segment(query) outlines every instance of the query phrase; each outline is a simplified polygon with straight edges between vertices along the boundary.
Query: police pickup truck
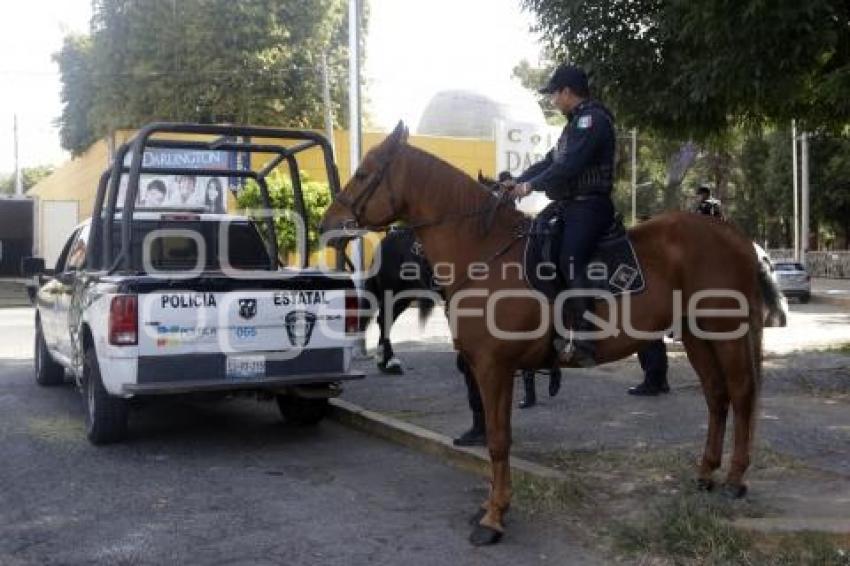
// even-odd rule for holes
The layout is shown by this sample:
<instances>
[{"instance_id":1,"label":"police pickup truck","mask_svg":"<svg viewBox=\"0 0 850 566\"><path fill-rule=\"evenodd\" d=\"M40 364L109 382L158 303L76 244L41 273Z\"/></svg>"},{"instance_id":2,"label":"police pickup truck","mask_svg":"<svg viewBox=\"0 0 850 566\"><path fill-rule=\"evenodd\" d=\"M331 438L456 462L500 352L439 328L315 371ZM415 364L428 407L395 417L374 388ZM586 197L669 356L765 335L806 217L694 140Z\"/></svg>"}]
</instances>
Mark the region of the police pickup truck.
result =
<instances>
[{"instance_id":1,"label":"police pickup truck","mask_svg":"<svg viewBox=\"0 0 850 566\"><path fill-rule=\"evenodd\" d=\"M137 207L138 179L157 175L164 180L173 167L125 165L128 154L142 155L150 146L185 152L261 149L268 154L270 146L230 140L237 135L294 138L301 143L295 151L281 145L283 158L311 145L325 149L324 137L306 132L258 129L234 132L232 127L156 124L143 129L135 141L121 148L112 167L102 176L92 218L73 230L54 268L45 271L43 261L33 257L27 268L37 277L34 362L36 383L45 386L63 383L66 371L71 374L83 394L86 411L86 434L91 443L100 444L122 440L127 433L128 405L132 398L158 395L245 392L276 401L285 420L304 424L316 423L326 414L329 398L339 393L341 382L363 376L351 370L353 336L358 330L357 297L350 275L308 267L306 257L298 268L279 266L274 223L267 223L270 233L248 217L174 206ZM153 136L158 131L221 134L210 142L155 142ZM264 177L251 168L216 171L195 168L194 175L243 175L257 180L268 198ZM121 177L130 177L122 188Z\"/></svg>"}]
</instances>

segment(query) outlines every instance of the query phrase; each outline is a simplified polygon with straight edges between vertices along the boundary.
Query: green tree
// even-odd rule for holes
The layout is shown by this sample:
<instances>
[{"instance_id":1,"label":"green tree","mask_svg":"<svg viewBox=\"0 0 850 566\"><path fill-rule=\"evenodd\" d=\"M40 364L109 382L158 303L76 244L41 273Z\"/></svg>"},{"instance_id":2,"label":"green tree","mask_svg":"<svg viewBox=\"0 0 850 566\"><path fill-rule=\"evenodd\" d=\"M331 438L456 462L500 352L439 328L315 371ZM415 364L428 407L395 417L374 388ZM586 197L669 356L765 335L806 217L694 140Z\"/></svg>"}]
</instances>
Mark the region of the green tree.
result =
<instances>
[{"instance_id":1,"label":"green tree","mask_svg":"<svg viewBox=\"0 0 850 566\"><path fill-rule=\"evenodd\" d=\"M308 239L308 250L313 251L318 248L318 227L322 217L331 202L330 188L326 183L311 181L302 173L301 179L307 217ZM295 211L294 193L289 175L276 170L267 179L272 208L279 211ZM296 224L287 217L275 218L275 227L277 234L278 245L281 255L292 252L297 252L296 231ZM240 210L254 211L263 209L261 194L258 185L250 180L236 198ZM261 229L264 225L262 221L257 221Z\"/></svg>"},{"instance_id":2,"label":"green tree","mask_svg":"<svg viewBox=\"0 0 850 566\"><path fill-rule=\"evenodd\" d=\"M813 227L817 228L817 243L829 248L843 247L850 248L850 139L822 136L812 139L810 152L812 165L812 170L810 187Z\"/></svg>"},{"instance_id":3,"label":"green tree","mask_svg":"<svg viewBox=\"0 0 850 566\"><path fill-rule=\"evenodd\" d=\"M322 50L327 50L335 113L339 122L347 124L347 12L345 0L248 0L237 2L229 0L94 0L90 38L69 40L57 56L62 77L65 107L60 120L63 146L78 154L94 139L120 128L134 128L153 120L249 123L295 127L320 127L323 123L320 66Z\"/></svg>"},{"instance_id":4,"label":"green tree","mask_svg":"<svg viewBox=\"0 0 850 566\"><path fill-rule=\"evenodd\" d=\"M613 106L625 123L679 137L702 139L727 131L735 124L787 123L793 117L803 120L806 129L826 128L843 129L850 121L850 108L845 97L850 87L850 4L843 0L776 0L768 3L757 0L701 0L666 2L654 0L523 0L524 7L536 15L539 29L555 54L587 67L596 91Z\"/></svg>"},{"instance_id":5,"label":"green tree","mask_svg":"<svg viewBox=\"0 0 850 566\"><path fill-rule=\"evenodd\" d=\"M520 81L522 86L534 92L543 111L548 123L555 125L563 124L566 120L559 110L552 105L549 96L541 94L537 91L544 85L556 68L556 63L550 59L545 61L544 65L537 67L533 66L528 60L524 59L512 69L512 76Z\"/></svg>"},{"instance_id":6,"label":"green tree","mask_svg":"<svg viewBox=\"0 0 850 566\"><path fill-rule=\"evenodd\" d=\"M56 169L50 165L41 165L22 169L22 181L23 191L26 192L41 180L51 174ZM14 194L15 188L15 182L14 175L7 175L0 178L0 194Z\"/></svg>"},{"instance_id":7,"label":"green tree","mask_svg":"<svg viewBox=\"0 0 850 566\"><path fill-rule=\"evenodd\" d=\"M92 111L95 86L94 82L91 39L86 36L70 35L64 38L62 49L54 55L54 60L59 66L62 86L60 96L63 107L62 116L58 119L60 142L62 147L76 154L80 153L98 138L90 121Z\"/></svg>"}]
</instances>

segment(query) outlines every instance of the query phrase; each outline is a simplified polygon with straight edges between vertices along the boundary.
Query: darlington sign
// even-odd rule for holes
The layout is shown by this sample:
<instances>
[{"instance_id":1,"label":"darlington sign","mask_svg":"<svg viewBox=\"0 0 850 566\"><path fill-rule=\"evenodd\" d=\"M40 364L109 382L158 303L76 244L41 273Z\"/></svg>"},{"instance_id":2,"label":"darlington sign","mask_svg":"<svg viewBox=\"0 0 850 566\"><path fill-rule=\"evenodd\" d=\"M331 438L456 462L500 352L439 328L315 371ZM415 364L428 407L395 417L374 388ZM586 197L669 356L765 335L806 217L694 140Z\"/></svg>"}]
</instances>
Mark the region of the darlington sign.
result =
<instances>
[{"instance_id":1,"label":"darlington sign","mask_svg":"<svg viewBox=\"0 0 850 566\"><path fill-rule=\"evenodd\" d=\"M495 133L496 137L496 168L498 172L509 171L513 176L517 176L534 163L541 160L545 155L556 143L560 132L560 128L543 124L507 121L496 121ZM518 208L528 213L535 214L541 210L549 201L543 194L535 193L519 202Z\"/></svg>"}]
</instances>

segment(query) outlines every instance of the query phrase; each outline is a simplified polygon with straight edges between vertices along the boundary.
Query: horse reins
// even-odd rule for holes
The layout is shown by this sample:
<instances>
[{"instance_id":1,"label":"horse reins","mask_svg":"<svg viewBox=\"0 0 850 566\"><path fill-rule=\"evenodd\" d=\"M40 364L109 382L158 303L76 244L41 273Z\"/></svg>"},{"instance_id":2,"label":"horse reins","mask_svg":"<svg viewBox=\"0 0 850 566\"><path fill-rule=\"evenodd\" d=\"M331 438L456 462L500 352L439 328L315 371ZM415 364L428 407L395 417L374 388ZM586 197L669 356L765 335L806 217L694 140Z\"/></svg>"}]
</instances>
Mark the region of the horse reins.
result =
<instances>
[{"instance_id":1,"label":"horse reins","mask_svg":"<svg viewBox=\"0 0 850 566\"><path fill-rule=\"evenodd\" d=\"M363 230L380 232L388 230L387 226L370 225L362 223L362 216L366 206L374 195L384 178L396 154L399 150L395 148L381 165L373 177L362 191L352 199L342 192L335 194L335 200L351 212L355 223L342 225L344 230ZM452 220L462 220L488 214L487 225L491 225L498 208L507 202L506 193L504 193L494 202L473 210L464 212L447 214L441 219L421 222L407 225L411 229L440 225ZM392 216L397 216L401 209L397 205L396 195L388 178L387 180ZM367 178L367 174L358 169L353 177L360 180Z\"/></svg>"},{"instance_id":2,"label":"horse reins","mask_svg":"<svg viewBox=\"0 0 850 566\"><path fill-rule=\"evenodd\" d=\"M354 220L354 225L343 225L343 230L351 230L386 231L388 227L363 224L362 217L366 206L373 196L382 182L399 149L395 147L380 166L364 189L352 199L347 195L341 192L335 196L335 200L351 212ZM498 209L508 201L507 193L503 192L494 203L489 203L485 206L466 212L447 214L441 219L421 222L407 225L412 231L418 228L438 226L453 220L459 221L487 214L486 226L488 230L493 222ZM521 229L516 231L508 242L482 263L489 265L493 261L508 252L515 243L527 236L527 232ZM392 216L397 216L400 210L398 206L395 192L387 177L387 187L389 195ZM456 285L452 292L464 286L470 279L468 272L463 279ZM359 169L354 173L354 178L362 180L368 176Z\"/></svg>"}]
</instances>

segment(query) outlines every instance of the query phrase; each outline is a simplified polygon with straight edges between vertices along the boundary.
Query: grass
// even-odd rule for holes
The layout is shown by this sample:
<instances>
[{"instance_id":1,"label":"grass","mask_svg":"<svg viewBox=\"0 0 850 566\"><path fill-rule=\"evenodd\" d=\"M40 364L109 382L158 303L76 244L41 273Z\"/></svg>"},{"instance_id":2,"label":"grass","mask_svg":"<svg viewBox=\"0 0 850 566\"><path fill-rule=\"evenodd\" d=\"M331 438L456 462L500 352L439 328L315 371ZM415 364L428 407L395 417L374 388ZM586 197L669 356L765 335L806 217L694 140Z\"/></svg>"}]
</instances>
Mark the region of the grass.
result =
<instances>
[{"instance_id":1,"label":"grass","mask_svg":"<svg viewBox=\"0 0 850 566\"><path fill-rule=\"evenodd\" d=\"M850 342L842 344L827 349L827 351L846 355L850 355Z\"/></svg>"},{"instance_id":2,"label":"grass","mask_svg":"<svg viewBox=\"0 0 850 566\"><path fill-rule=\"evenodd\" d=\"M614 525L612 532L615 549L630 555L659 556L673 559L674 563L727 564L751 564L751 553L752 541L749 535L734 529L728 522L732 515L727 507L717 502L711 494L699 494L687 493L675 498L671 501L654 507L639 520Z\"/></svg>"},{"instance_id":3,"label":"grass","mask_svg":"<svg viewBox=\"0 0 850 566\"><path fill-rule=\"evenodd\" d=\"M543 512L563 511L583 506L587 498L588 486L579 478L571 478L565 481L539 479L524 474L512 479L513 500L525 511L531 515Z\"/></svg>"},{"instance_id":4,"label":"grass","mask_svg":"<svg viewBox=\"0 0 850 566\"><path fill-rule=\"evenodd\" d=\"M674 564L726 565L735 566L787 566L805 564L824 566L850 566L850 546L836 538L825 534L811 533L772 535L758 535L738 530L730 525L729 521L735 514L733 503L719 502L713 494L685 493L663 505L653 508L642 521L617 524L612 531L615 550L633 557L665 559Z\"/></svg>"},{"instance_id":5,"label":"grass","mask_svg":"<svg viewBox=\"0 0 850 566\"><path fill-rule=\"evenodd\" d=\"M550 513L570 515L586 529L587 534L612 552L620 561L653 564L771 566L810 564L829 566L850 566L850 539L839 539L830 535L813 533L768 535L744 531L732 526L732 520L744 516L760 516L765 511L757 501L730 501L719 494L697 491L694 482L694 457L698 450L693 447L628 450L559 451L537 455L538 461L542 460L566 474L569 480L561 482L546 481L517 477L514 481L515 503L527 513ZM798 467L800 462L766 448L760 448L754 458L755 467L767 473L776 473Z\"/></svg>"}]
</instances>

